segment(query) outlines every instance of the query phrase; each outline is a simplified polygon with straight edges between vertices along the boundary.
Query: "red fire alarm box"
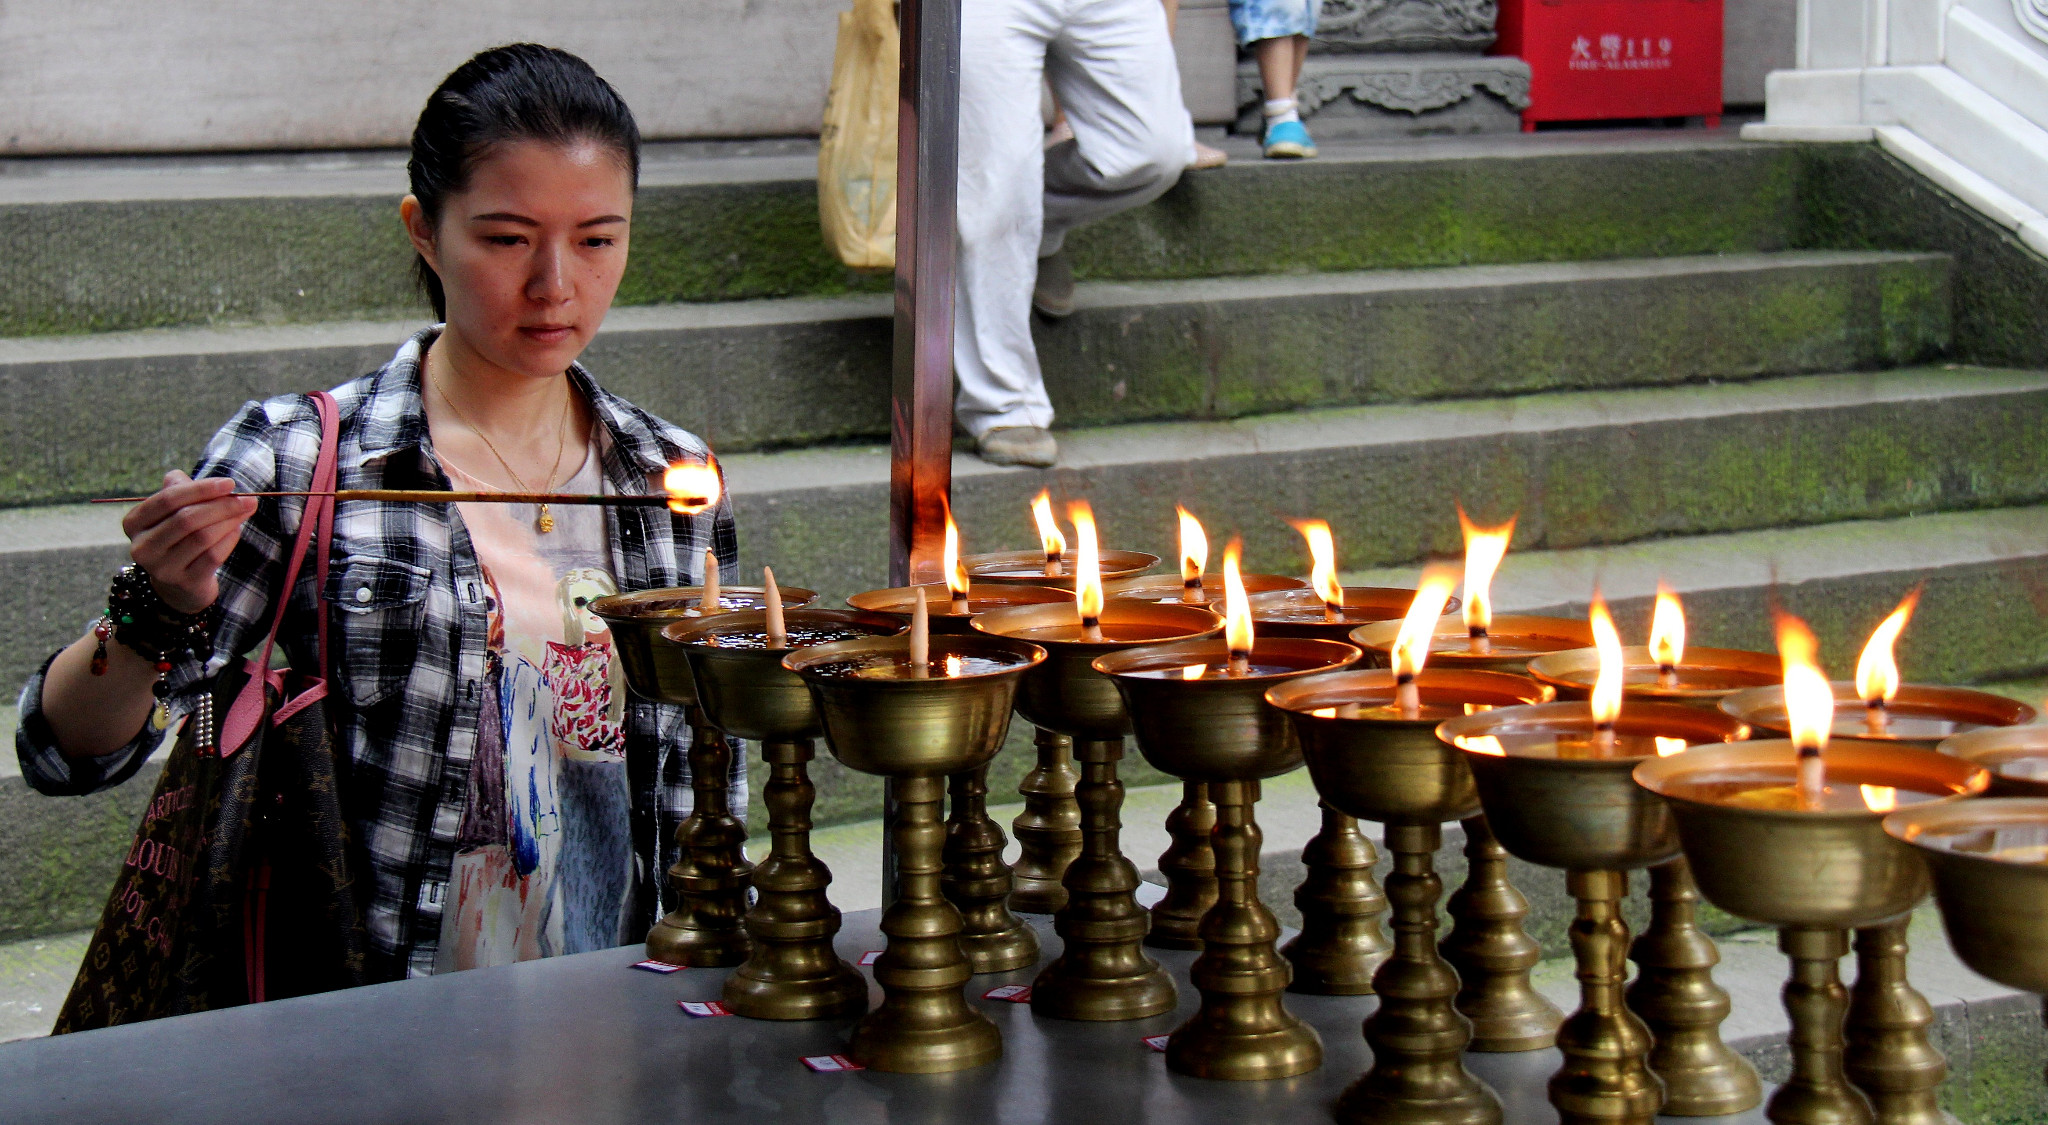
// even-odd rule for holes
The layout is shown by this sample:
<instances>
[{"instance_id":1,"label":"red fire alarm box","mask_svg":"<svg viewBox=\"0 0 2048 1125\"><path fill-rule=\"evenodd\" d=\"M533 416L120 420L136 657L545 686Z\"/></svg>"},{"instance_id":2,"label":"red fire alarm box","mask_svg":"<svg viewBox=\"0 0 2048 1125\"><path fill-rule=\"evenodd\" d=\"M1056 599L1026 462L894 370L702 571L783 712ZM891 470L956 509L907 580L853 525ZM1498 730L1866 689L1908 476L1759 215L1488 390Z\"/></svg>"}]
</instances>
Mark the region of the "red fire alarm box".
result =
<instances>
[{"instance_id":1,"label":"red fire alarm box","mask_svg":"<svg viewBox=\"0 0 2048 1125\"><path fill-rule=\"evenodd\" d=\"M1530 106L1522 112L1523 131L1532 131L1537 122L1702 115L1710 129L1719 125L1723 77L1723 0L1500 0L1497 42L1490 53L1520 57L1532 68Z\"/></svg>"}]
</instances>

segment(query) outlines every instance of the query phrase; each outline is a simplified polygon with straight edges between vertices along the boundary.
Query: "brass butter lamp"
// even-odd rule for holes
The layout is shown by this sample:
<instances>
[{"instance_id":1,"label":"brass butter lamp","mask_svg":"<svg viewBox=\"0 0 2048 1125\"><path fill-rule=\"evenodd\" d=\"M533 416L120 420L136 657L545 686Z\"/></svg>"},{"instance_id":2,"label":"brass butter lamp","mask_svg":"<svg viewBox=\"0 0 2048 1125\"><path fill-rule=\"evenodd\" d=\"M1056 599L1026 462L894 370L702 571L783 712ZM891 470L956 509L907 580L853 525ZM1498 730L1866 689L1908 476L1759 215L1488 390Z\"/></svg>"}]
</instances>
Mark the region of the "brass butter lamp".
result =
<instances>
[{"instance_id":1,"label":"brass butter lamp","mask_svg":"<svg viewBox=\"0 0 2048 1125\"><path fill-rule=\"evenodd\" d=\"M1370 995L1373 975L1392 950L1380 923L1389 906L1373 872L1379 853L1353 817L1320 800L1320 828L1302 849L1304 877L1293 898L1301 918L1300 932L1280 949L1295 969L1290 991L1321 995ZM1293 521L1293 525L1305 538L1311 564L1309 587L1249 596L1255 629L1262 635L1344 641L1357 625L1403 617L1414 597L1414 589L1385 587L1345 587L1339 579L1334 537L1326 520ZM1453 597L1445 609L1454 610L1460 605Z\"/></svg>"},{"instance_id":2,"label":"brass butter lamp","mask_svg":"<svg viewBox=\"0 0 2048 1125\"><path fill-rule=\"evenodd\" d=\"M1437 724L1477 708L1549 702L1551 692L1523 676L1497 672L1425 668L1426 639L1455 582L1455 576L1435 568L1426 571L1392 655L1398 667L1314 676L1278 686L1266 697L1294 723L1312 779L1321 798L1347 815L1383 823L1393 867L1384 884L1392 909L1394 951L1373 976L1379 1006L1363 1023L1373 1066L1344 1092L1334 1110L1342 1125L1498 1125L1503 1115L1495 1094L1464 1067L1463 1055L1473 1039L1473 1022L1455 1006L1461 979L1437 945L1437 906L1444 888L1433 867L1444 821L1476 819L1480 808L1470 769L1460 752L1434 737Z\"/></svg>"},{"instance_id":3,"label":"brass butter lamp","mask_svg":"<svg viewBox=\"0 0 2048 1125\"><path fill-rule=\"evenodd\" d=\"M1033 913L1051 913L1065 900L1060 878L1081 845L1080 814L1072 796L1078 777L1071 763L1071 741L1067 737L1039 727L1034 733L1037 764L1019 783L1024 809L1012 824L1021 853L1010 869L1009 909ZM965 601L953 597L949 582L873 590L850 596L848 603L858 609L893 615L907 622L917 593L924 591L933 633L958 634L970 632L969 620L974 614L1011 606L1071 603L1072 593L1050 587L985 583L968 583ZM976 824L977 851L995 839ZM976 780L986 790L985 770ZM999 844L995 861L1001 862Z\"/></svg>"},{"instance_id":4,"label":"brass butter lamp","mask_svg":"<svg viewBox=\"0 0 2048 1125\"><path fill-rule=\"evenodd\" d=\"M692 812L675 829L679 856L667 873L675 904L650 930L646 942L651 959L699 967L734 967L747 959L751 945L743 923L753 868L744 853L746 830L729 805L732 748L699 707L691 672L682 650L661 640L661 631L676 620L765 606L766 590L760 587L719 587L717 560L707 550L703 572L712 580L707 586L666 588L611 595L593 600L587 608L608 625L630 691L645 700L682 706L692 735L688 756L693 796ZM806 606L818 596L814 591L792 587L780 591L786 607Z\"/></svg>"},{"instance_id":5,"label":"brass butter lamp","mask_svg":"<svg viewBox=\"0 0 2048 1125\"><path fill-rule=\"evenodd\" d=\"M943 892L963 914L962 944L977 974L1010 971L1036 962L1040 951L1035 933L1011 912L1018 901L1018 873L1002 856L1008 840L987 811L987 763L949 779L950 810L944 859ZM949 512L942 561L946 582L868 591L848 598L850 606L908 621L918 600L924 601L931 634L968 635L973 614L996 608L1072 602L1070 593L1048 587L970 583L958 561L958 533ZM1036 887L1040 871L1052 865L1064 870L1061 852L1070 845L1078 851L1078 814L1071 799L1071 769L1061 776L1066 746L1047 747L1049 732L1038 731L1040 766L1021 788L1038 792L1041 801L1018 818L1022 865L1030 865L1029 882Z\"/></svg>"},{"instance_id":6,"label":"brass butter lamp","mask_svg":"<svg viewBox=\"0 0 2048 1125\"><path fill-rule=\"evenodd\" d=\"M873 968L883 1001L854 1026L849 1054L869 1069L902 1073L942 1073L986 1065L1001 1057L1001 1038L993 1022L966 1001L963 989L973 969L961 946L962 916L941 890L945 833L941 814L947 778L983 765L1003 746L1018 680L1046 654L1034 645L985 636L929 636L922 614L914 614L910 635L847 641L799 650L784 657L784 667L804 678L819 711L828 746L844 766L885 777L899 813L892 830L898 865L896 895L880 923L888 944Z\"/></svg>"},{"instance_id":7,"label":"brass butter lamp","mask_svg":"<svg viewBox=\"0 0 2048 1125\"><path fill-rule=\"evenodd\" d=\"M830 870L810 849L814 788L808 775L814 741L822 732L817 711L804 681L781 665L787 651L871 635L900 633L904 624L888 616L826 609L773 607L674 622L663 630L664 639L682 649L691 665L699 703L710 722L732 737L757 741L770 774L762 792L772 841L770 854L752 872L757 899L743 919L752 943L751 956L726 979L722 1000L737 1015L760 1019L799 1020L857 1016L867 1010L867 983L857 969L837 956L832 946L842 916L829 900Z\"/></svg>"},{"instance_id":8,"label":"brass butter lamp","mask_svg":"<svg viewBox=\"0 0 2048 1125\"><path fill-rule=\"evenodd\" d=\"M1359 652L1347 643L1303 639L1256 639L1239 581L1236 542L1225 552L1226 638L1219 640L1187 641L1129 649L1096 658L1093 668L1116 681L1142 753L1155 768L1182 779L1205 781L1217 809L1213 838L1219 898L1200 924L1204 947L1189 974L1202 999L1198 1012L1169 1035L1165 1058L1169 1069L1197 1077L1240 1081L1284 1078L1314 1070L1322 1062L1322 1045L1314 1029L1289 1013L1282 999L1292 970L1274 947L1280 927L1256 895L1261 837L1253 812L1261 780L1299 767L1302 750L1286 717L1265 702L1265 691L1277 683L1353 664Z\"/></svg>"},{"instance_id":9,"label":"brass butter lamp","mask_svg":"<svg viewBox=\"0 0 2048 1125\"><path fill-rule=\"evenodd\" d=\"M1166 886L1165 894L1150 909L1152 923L1144 943L1160 948L1201 950L1200 922L1218 898L1212 837L1216 813L1204 782L1183 780L1181 799L1164 823L1170 844L1156 862ZM1179 527L1179 575L1142 575L1105 582L1106 597L1153 603L1164 602L1220 608L1220 590L1204 581L1210 550L1206 533L1199 520L1183 507L1176 505ZM1248 594L1302 588L1304 581L1284 575L1244 573L1239 576Z\"/></svg>"},{"instance_id":10,"label":"brass butter lamp","mask_svg":"<svg viewBox=\"0 0 2048 1125\"><path fill-rule=\"evenodd\" d=\"M1927 863L1946 932L1958 957L1971 969L2001 984L2039 995L2048 993L2048 801L2040 798L1994 798L1897 811L1883 820L1887 834L1915 848Z\"/></svg>"},{"instance_id":11,"label":"brass butter lamp","mask_svg":"<svg viewBox=\"0 0 2048 1125\"><path fill-rule=\"evenodd\" d=\"M1635 784L1631 772L1642 760L1681 751L1689 744L1743 740L1750 728L1720 712L1666 702L1623 705L1623 649L1605 605L1596 591L1590 617L1604 669L1589 700L1495 709L1448 720L1437 731L1438 737L1464 750L1482 803L1503 847L1524 861L1564 869L1578 911L1569 931L1581 987L1581 1006L1559 1027L1557 1043L1565 1058L1549 1084L1549 1097L1565 1125L1649 1125L1665 1105L1664 1084L1647 1063L1652 1039L1648 1026L1624 1004L1625 958L1631 933L1620 912L1630 870L1666 863L1680 852L1675 829L1664 803Z\"/></svg>"},{"instance_id":12,"label":"brass butter lamp","mask_svg":"<svg viewBox=\"0 0 2048 1125\"><path fill-rule=\"evenodd\" d=\"M1747 1111L1762 1102L1762 1087L1754 1066L1724 1043L1719 1029L1733 1008L1728 994L1712 978L1721 957L1714 941L1697 923L1698 890L1686 858L1680 855L1649 868L1650 920L1628 952L1639 971L1626 992L1627 1004L1651 1031L1650 1067L1665 1086L1664 1114L1672 1116L1717 1116ZM1684 608L1675 593L1660 580L1647 645L1623 647L1623 697L1629 703L1683 704L1717 711L1719 700L1736 691L1778 682L1779 661L1775 654L1688 645ZM1560 700L1589 700L1600 670L1598 647L1547 653L1528 661L1528 675L1554 690Z\"/></svg>"},{"instance_id":13,"label":"brass butter lamp","mask_svg":"<svg viewBox=\"0 0 2048 1125\"><path fill-rule=\"evenodd\" d=\"M1869 1095L1880 1125L1919 1125L1950 1120L1936 1106L1937 1091L1948 1075L1946 1060L1930 1039L1933 1008L1907 981L1908 918L1898 918L1882 925L1859 927L1854 939L1859 972L1851 1000L1845 1063L1847 1075ZM1827 684L1835 705L1829 716L1829 736L1931 749L1950 736L2031 722L2035 709L2002 696L1963 688L1901 683L1893 649L1917 606L1921 590L1916 585L1875 629L1859 657L1855 681ZM1760 730L1784 736L1793 727L1783 687L1761 687L1727 695L1719 706Z\"/></svg>"},{"instance_id":14,"label":"brass butter lamp","mask_svg":"<svg viewBox=\"0 0 2048 1125\"><path fill-rule=\"evenodd\" d=\"M1989 781L1986 771L1962 760L1896 742L1829 740L1835 709L1811 633L1796 617L1780 615L1779 640L1794 737L1696 748L1636 767L1636 780L1669 803L1705 898L1732 914L1781 927L1780 945L1793 963L1784 1001L1791 1020L1792 1073L1767 1104L1767 1116L1781 1125L1871 1121L1875 1102L1882 1122L1941 1121L1933 1095L1946 1065L1926 1042L1921 1019L1926 1002L1905 983L1902 940L1889 940L1929 888L1926 865L1911 849L1885 835L1880 821L1897 806L1921 808L1980 793ZM1852 1006L1841 984L1837 961L1849 951L1848 930L1859 930L1859 947L1881 938L1888 948L1869 948L1859 973L1874 978ZM1863 1054L1853 1072L1845 1067L1845 1020L1852 1038L1863 1035Z\"/></svg>"},{"instance_id":15,"label":"brass butter lamp","mask_svg":"<svg viewBox=\"0 0 2048 1125\"><path fill-rule=\"evenodd\" d=\"M1071 737L1083 773L1075 798L1081 810L1083 845L1064 873L1065 901L1054 916L1054 927L1065 943L1061 955L1037 974L1030 999L1035 1014L1057 1018L1098 1021L1149 1018L1172 1010L1178 999L1170 976L1141 949L1151 920L1134 895L1139 883L1136 867L1121 853L1120 835L1123 786L1116 776L1132 721L1115 686L1092 666L1097 657L1135 646L1211 636L1221 628L1221 618L1201 606L1131 601L1106 602L1093 575L1096 539L1092 514L1083 503L1072 506L1078 544L1076 595L1065 604L996 609L972 619L980 633L1033 643L1047 650L1047 659L1025 676L1016 698L1019 713L1039 727Z\"/></svg>"},{"instance_id":16,"label":"brass butter lamp","mask_svg":"<svg viewBox=\"0 0 2048 1125\"><path fill-rule=\"evenodd\" d=\"M1454 926L1442 942L1443 955L1456 967L1462 984L1457 1006L1474 1024L1473 1051L1515 1052L1552 1047L1562 1013L1531 985L1530 972L1543 955L1524 927L1529 903L1507 878L1507 852L1499 845L1485 816L1476 810L1463 822L1468 876L1446 905ZM1497 671L1519 676L1532 652L1541 636L1543 645L1591 645L1582 623L1550 618L1498 617L1492 619L1514 645L1481 657L1470 652L1465 626L1451 615L1432 633L1428 661L1441 670ZM1364 625L1351 632L1352 641L1366 651L1368 663L1388 664L1400 621Z\"/></svg>"},{"instance_id":17,"label":"brass butter lamp","mask_svg":"<svg viewBox=\"0 0 2048 1125\"><path fill-rule=\"evenodd\" d=\"M2048 797L2048 724L2033 723L2021 726L1979 729L1943 739L1935 748L1941 752L1970 761L1991 771L1991 780L1987 795L1994 797Z\"/></svg>"}]
</instances>

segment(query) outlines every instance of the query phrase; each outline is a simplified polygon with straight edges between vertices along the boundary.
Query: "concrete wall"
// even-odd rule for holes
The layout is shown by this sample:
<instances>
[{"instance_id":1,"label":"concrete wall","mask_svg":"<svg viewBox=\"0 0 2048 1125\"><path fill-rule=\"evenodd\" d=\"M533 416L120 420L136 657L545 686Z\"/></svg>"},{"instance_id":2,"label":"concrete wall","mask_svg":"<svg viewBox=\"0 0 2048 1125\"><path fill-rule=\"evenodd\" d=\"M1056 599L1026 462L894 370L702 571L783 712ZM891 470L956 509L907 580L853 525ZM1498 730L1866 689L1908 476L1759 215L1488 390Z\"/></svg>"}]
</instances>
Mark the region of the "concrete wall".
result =
<instances>
[{"instance_id":1,"label":"concrete wall","mask_svg":"<svg viewBox=\"0 0 2048 1125\"><path fill-rule=\"evenodd\" d=\"M404 144L425 96L444 74L480 48L521 39L548 42L582 54L623 91L648 137L657 139L811 135L818 129L842 0L590 0L567 9L508 0L348 0L8 0L0 3L0 155L396 147ZM1234 46L1223 0L1187 0L1177 36L1187 100L1199 123L1225 123L1234 112ZM1728 0L1728 102L1760 104L1765 72L1790 65L1792 29L1786 0Z\"/></svg>"}]
</instances>

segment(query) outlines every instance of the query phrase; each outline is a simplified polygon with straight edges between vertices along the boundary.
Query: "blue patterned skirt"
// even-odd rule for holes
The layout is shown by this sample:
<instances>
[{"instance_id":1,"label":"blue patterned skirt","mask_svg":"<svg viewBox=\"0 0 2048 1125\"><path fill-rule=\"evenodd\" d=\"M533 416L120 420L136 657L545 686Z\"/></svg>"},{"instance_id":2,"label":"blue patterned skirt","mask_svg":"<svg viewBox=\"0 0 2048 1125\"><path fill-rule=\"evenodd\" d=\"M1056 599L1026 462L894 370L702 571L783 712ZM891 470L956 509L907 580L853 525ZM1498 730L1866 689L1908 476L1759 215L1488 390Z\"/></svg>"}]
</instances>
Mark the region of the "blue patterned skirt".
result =
<instances>
[{"instance_id":1,"label":"blue patterned skirt","mask_svg":"<svg viewBox=\"0 0 2048 1125\"><path fill-rule=\"evenodd\" d=\"M1261 40L1300 35L1314 35L1321 0L1229 0L1230 15L1240 45L1247 45Z\"/></svg>"}]
</instances>

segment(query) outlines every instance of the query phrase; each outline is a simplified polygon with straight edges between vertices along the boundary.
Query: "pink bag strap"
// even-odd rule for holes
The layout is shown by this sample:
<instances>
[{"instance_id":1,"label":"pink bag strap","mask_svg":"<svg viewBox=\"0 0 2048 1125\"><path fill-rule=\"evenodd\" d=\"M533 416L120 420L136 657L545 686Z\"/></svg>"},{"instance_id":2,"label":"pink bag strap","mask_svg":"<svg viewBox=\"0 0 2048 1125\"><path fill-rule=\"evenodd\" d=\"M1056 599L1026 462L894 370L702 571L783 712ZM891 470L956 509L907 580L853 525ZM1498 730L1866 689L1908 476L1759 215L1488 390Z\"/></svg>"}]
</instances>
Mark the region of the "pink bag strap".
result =
<instances>
[{"instance_id":1,"label":"pink bag strap","mask_svg":"<svg viewBox=\"0 0 2048 1125\"><path fill-rule=\"evenodd\" d=\"M219 753L223 759L236 753L256 730L266 705L266 685L284 691L284 671L271 668L271 655L299 574L309 550L313 548L319 673L297 696L279 707L272 721L279 723L327 695L328 659L328 622L324 599L331 552L335 503L333 496L308 497L278 597L277 609L259 655L247 659L249 678L235 699L219 732ZM309 486L312 492L334 492L338 479L338 405L330 394L323 391L311 395L321 426L319 453Z\"/></svg>"}]
</instances>

